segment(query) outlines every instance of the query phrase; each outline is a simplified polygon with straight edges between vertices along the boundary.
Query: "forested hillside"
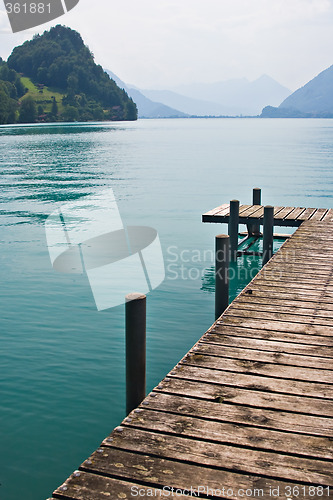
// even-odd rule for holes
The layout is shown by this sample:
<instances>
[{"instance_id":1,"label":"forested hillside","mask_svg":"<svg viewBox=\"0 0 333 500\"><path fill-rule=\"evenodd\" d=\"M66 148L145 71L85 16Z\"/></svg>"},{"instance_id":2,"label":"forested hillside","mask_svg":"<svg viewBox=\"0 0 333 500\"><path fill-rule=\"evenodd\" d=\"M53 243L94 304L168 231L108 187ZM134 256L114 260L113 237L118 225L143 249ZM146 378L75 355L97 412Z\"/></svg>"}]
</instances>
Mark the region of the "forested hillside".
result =
<instances>
[{"instance_id":1,"label":"forested hillside","mask_svg":"<svg viewBox=\"0 0 333 500\"><path fill-rule=\"evenodd\" d=\"M94 62L94 58L88 47L84 45L83 41L79 33L63 26L59 25L37 36L14 49L7 62L0 61L0 123L30 122L41 121L78 121L101 120L137 120L137 109L135 104L123 89L119 88L113 80L103 71L102 67Z\"/></svg>"},{"instance_id":2,"label":"forested hillside","mask_svg":"<svg viewBox=\"0 0 333 500\"><path fill-rule=\"evenodd\" d=\"M13 70L9 69L7 64L0 58L0 124L14 123L16 120L18 112L18 99L24 95L25 89L18 74Z\"/></svg>"}]
</instances>

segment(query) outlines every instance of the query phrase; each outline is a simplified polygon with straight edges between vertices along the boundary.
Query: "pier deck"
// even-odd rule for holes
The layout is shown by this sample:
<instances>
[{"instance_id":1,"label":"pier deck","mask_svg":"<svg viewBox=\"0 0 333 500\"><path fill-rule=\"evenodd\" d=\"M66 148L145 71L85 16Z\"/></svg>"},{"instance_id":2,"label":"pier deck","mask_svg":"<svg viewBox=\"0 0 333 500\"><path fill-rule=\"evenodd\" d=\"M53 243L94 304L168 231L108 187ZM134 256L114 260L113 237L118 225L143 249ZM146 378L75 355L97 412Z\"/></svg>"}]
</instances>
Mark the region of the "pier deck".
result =
<instances>
[{"instance_id":1,"label":"pier deck","mask_svg":"<svg viewBox=\"0 0 333 500\"><path fill-rule=\"evenodd\" d=\"M298 227L305 221L323 221L328 222L333 221L333 209L329 209L296 207L288 207L278 206L274 208L274 225L283 227ZM257 222L263 224L264 216L264 206L260 205L240 205L239 210L239 224L249 224ZM209 211L202 215L202 222L219 223L229 223L230 208L230 204L223 204Z\"/></svg>"},{"instance_id":2,"label":"pier deck","mask_svg":"<svg viewBox=\"0 0 333 500\"><path fill-rule=\"evenodd\" d=\"M165 496L185 498L192 489L201 498L247 498L316 499L333 497L332 458L333 419L332 410L333 382L332 359L333 307L333 222L328 221L333 211L317 212L319 217L304 223L282 247L222 315L168 375L101 445L53 494L53 498L91 500L158 497L166 486ZM295 225L301 219L294 218Z\"/></svg>"}]
</instances>

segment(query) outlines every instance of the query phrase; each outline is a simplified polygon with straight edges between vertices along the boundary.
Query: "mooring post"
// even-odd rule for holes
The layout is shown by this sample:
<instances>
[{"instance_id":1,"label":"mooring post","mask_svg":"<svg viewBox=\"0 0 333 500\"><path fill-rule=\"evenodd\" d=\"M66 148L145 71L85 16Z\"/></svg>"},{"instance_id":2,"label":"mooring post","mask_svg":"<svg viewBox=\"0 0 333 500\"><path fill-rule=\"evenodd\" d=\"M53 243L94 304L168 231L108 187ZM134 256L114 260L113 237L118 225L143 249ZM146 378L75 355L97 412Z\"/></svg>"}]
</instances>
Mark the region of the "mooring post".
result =
<instances>
[{"instance_id":1,"label":"mooring post","mask_svg":"<svg viewBox=\"0 0 333 500\"><path fill-rule=\"evenodd\" d=\"M273 241L274 219L274 206L265 206L264 209L263 233L263 257L262 264L265 265L269 261L273 254Z\"/></svg>"},{"instance_id":2,"label":"mooring post","mask_svg":"<svg viewBox=\"0 0 333 500\"><path fill-rule=\"evenodd\" d=\"M261 189L259 188L253 188L253 205L261 205Z\"/></svg>"},{"instance_id":3,"label":"mooring post","mask_svg":"<svg viewBox=\"0 0 333 500\"><path fill-rule=\"evenodd\" d=\"M248 224L247 227L248 233L248 237L255 236L260 236L260 225L255 223L251 224ZM255 205L261 205L261 189L259 188L253 188L252 204Z\"/></svg>"},{"instance_id":4,"label":"mooring post","mask_svg":"<svg viewBox=\"0 0 333 500\"><path fill-rule=\"evenodd\" d=\"M238 237L239 215L239 200L230 200L230 211L228 227L228 234L230 237L230 261L237 261Z\"/></svg>"},{"instance_id":5,"label":"mooring post","mask_svg":"<svg viewBox=\"0 0 333 500\"><path fill-rule=\"evenodd\" d=\"M145 397L146 393L146 296L139 293L131 293L126 296L125 308L126 326L126 412L129 413L140 404Z\"/></svg>"},{"instance_id":6,"label":"mooring post","mask_svg":"<svg viewBox=\"0 0 333 500\"><path fill-rule=\"evenodd\" d=\"M229 304L229 236L227 235L221 234L216 236L215 243L215 320L225 311Z\"/></svg>"},{"instance_id":7,"label":"mooring post","mask_svg":"<svg viewBox=\"0 0 333 500\"><path fill-rule=\"evenodd\" d=\"M254 188L253 191L253 205L261 205L261 189L259 188ZM260 234L260 225L258 224L253 224L252 229L252 234L255 236L259 236Z\"/></svg>"}]
</instances>

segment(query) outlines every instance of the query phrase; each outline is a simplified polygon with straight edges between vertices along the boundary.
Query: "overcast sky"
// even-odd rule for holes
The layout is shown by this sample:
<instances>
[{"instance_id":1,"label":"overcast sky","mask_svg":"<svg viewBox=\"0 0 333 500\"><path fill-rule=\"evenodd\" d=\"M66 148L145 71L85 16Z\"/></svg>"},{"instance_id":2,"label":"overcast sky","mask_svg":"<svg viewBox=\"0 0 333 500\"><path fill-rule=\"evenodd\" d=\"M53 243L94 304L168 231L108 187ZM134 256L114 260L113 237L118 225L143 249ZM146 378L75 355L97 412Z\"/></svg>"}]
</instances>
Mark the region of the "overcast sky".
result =
<instances>
[{"instance_id":1,"label":"overcast sky","mask_svg":"<svg viewBox=\"0 0 333 500\"><path fill-rule=\"evenodd\" d=\"M0 0L0 56L6 59L14 47L31 38L37 32L41 33L52 26L60 23L79 31L85 42L94 53L96 62L109 69L126 82L142 88L171 88L180 84L198 82L214 82L243 77L253 80L266 73L293 91L306 83L320 72L333 64L333 0L94 0L81 0L73 10L54 21L32 30L12 34L2 1Z\"/></svg>"}]
</instances>

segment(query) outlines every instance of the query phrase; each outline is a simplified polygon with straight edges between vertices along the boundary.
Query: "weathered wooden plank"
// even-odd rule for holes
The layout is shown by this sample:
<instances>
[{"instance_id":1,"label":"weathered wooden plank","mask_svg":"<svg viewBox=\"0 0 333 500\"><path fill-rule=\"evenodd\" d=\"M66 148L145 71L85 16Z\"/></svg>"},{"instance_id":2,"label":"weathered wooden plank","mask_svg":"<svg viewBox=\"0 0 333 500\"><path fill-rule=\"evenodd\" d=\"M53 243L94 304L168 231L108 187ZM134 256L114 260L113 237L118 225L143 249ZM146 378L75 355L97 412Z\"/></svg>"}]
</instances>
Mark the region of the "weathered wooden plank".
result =
<instances>
[{"instance_id":1,"label":"weathered wooden plank","mask_svg":"<svg viewBox=\"0 0 333 500\"><path fill-rule=\"evenodd\" d=\"M209 494L215 498L228 498L236 500L247 491L256 497L267 498L272 491L287 492L286 483L272 479L260 478L256 476L223 470L219 468L208 468L195 464L191 464L154 456L134 453L126 450L114 449L109 446L106 453L94 453L90 458L92 465L87 466L83 464L82 469L89 467L94 473L107 474L114 474L125 479L133 477L137 482L146 481L151 482L152 477L153 483L165 488L165 497L172 496L171 488L182 490L190 496L202 498ZM309 489L305 487L303 499L313 500L309 493ZM291 487L297 487L297 483L292 483ZM303 491L301 484L298 491ZM156 497L160 497L157 492Z\"/></svg>"},{"instance_id":2,"label":"weathered wooden plank","mask_svg":"<svg viewBox=\"0 0 333 500\"><path fill-rule=\"evenodd\" d=\"M256 212L253 218L258 219L263 219L264 211L264 206L261 206ZM249 215L248 218L250 218Z\"/></svg>"},{"instance_id":3,"label":"weathered wooden plank","mask_svg":"<svg viewBox=\"0 0 333 500\"><path fill-rule=\"evenodd\" d=\"M304 224L302 224L300 231L294 232L293 235L295 239L302 239L307 238L312 242L316 237L321 241L326 242L332 240L332 235L330 231L332 230L332 222L324 221L315 221L309 220ZM328 209L324 217L325 219L329 213Z\"/></svg>"},{"instance_id":4,"label":"weathered wooden plank","mask_svg":"<svg viewBox=\"0 0 333 500\"><path fill-rule=\"evenodd\" d=\"M207 383L200 380L195 381L188 379L177 378L171 374L178 373L178 368L169 373L167 384L163 383L161 388L156 390L178 395L195 398L206 399L223 404L236 404L272 410L278 410L309 415L325 417L331 417L332 411L332 402L329 400L313 397L276 393L263 391L261 386L254 385L250 388L245 389L240 387L229 386L222 383L218 384L211 382ZM146 402L149 406L149 398Z\"/></svg>"},{"instance_id":5,"label":"weathered wooden plank","mask_svg":"<svg viewBox=\"0 0 333 500\"><path fill-rule=\"evenodd\" d=\"M231 423L212 421L196 417L169 413L167 414L163 411L151 411L142 409L139 413L132 413L128 418L124 420L123 425L154 432L170 434L171 438L178 436L204 440L256 449L285 453L286 454L324 459L333 459L333 451L330 439L322 437L308 436L300 434L296 436L290 433L269 429L269 430L250 426Z\"/></svg>"},{"instance_id":6,"label":"weathered wooden plank","mask_svg":"<svg viewBox=\"0 0 333 500\"><path fill-rule=\"evenodd\" d=\"M324 290L320 288L314 287L310 289L308 286L300 285L296 287L292 287L285 282L278 283L274 282L270 282L263 280L260 285L256 282L252 282L247 288L243 294L247 294L250 292L247 290L251 290L251 294L255 293L256 294L258 293L265 294L272 297L278 295L291 296L295 299L300 300L311 300L320 298L323 302L327 302L332 303L333 293L326 289Z\"/></svg>"},{"instance_id":7,"label":"weathered wooden plank","mask_svg":"<svg viewBox=\"0 0 333 500\"><path fill-rule=\"evenodd\" d=\"M223 323L221 323L221 318L217 321L211 329L207 331L207 335L220 334L232 335L236 336L267 340L282 341L296 344L307 344L313 346L321 346L332 347L333 343L333 338L330 336L320 336L311 334L309 331L303 332L286 331L283 327L285 325L276 325L282 327L279 331L278 327L275 329L270 327L266 328L267 323L263 324L262 322L252 321L250 325L243 324L239 320L226 322L226 317L223 317Z\"/></svg>"},{"instance_id":8,"label":"weathered wooden plank","mask_svg":"<svg viewBox=\"0 0 333 500\"><path fill-rule=\"evenodd\" d=\"M255 281L253 281L243 290L239 296L243 297L248 295L251 296L261 297L284 298L297 301L310 302L322 301L326 304L332 304L333 291L332 293L325 289L324 295L322 290L317 290L317 287L309 288L310 287L303 288L295 287L291 288L291 286L284 282L276 284L272 289L270 286L264 279L260 285Z\"/></svg>"},{"instance_id":9,"label":"weathered wooden plank","mask_svg":"<svg viewBox=\"0 0 333 500\"><path fill-rule=\"evenodd\" d=\"M296 216L296 220L301 220L305 221L309 219L311 215L313 215L316 210L315 208L307 208L302 214L297 217Z\"/></svg>"},{"instance_id":10,"label":"weathered wooden plank","mask_svg":"<svg viewBox=\"0 0 333 500\"><path fill-rule=\"evenodd\" d=\"M332 241L322 241L315 238L311 241L307 240L307 246L305 250L305 242L301 239L295 239L292 249L294 253L295 257L303 258L301 259L306 262L306 254L309 258L309 252L313 255L314 260L320 262L326 258L326 263L328 258L329 260L330 255L329 253L332 247Z\"/></svg>"},{"instance_id":11,"label":"weathered wooden plank","mask_svg":"<svg viewBox=\"0 0 333 500\"><path fill-rule=\"evenodd\" d=\"M296 207L283 219L288 220L296 220L296 218L300 216L305 210L305 207Z\"/></svg>"},{"instance_id":12,"label":"weathered wooden plank","mask_svg":"<svg viewBox=\"0 0 333 500\"><path fill-rule=\"evenodd\" d=\"M219 213L224 213L226 209L229 209L229 204L228 203L224 204L223 204L211 210L202 215L215 215Z\"/></svg>"},{"instance_id":13,"label":"weathered wooden plank","mask_svg":"<svg viewBox=\"0 0 333 500\"><path fill-rule=\"evenodd\" d=\"M330 258L331 245L327 248L321 248L320 251L316 252L315 248L308 248L308 251L304 250L304 246L297 242L294 248L295 252L293 256L291 252L286 252L286 256L281 252L281 262L284 258L286 265L288 262L298 264L302 262L306 265L313 265L314 268L318 267L321 272L328 268L332 267L332 261ZM277 258L277 264L279 261L280 254L276 254L279 258ZM321 246L321 242L317 242L317 245ZM311 254L311 259L309 258L309 254Z\"/></svg>"},{"instance_id":14,"label":"weathered wooden plank","mask_svg":"<svg viewBox=\"0 0 333 500\"><path fill-rule=\"evenodd\" d=\"M306 232L300 234L293 237L295 246L301 249L301 244L308 247L313 249L315 255L317 252L322 253L322 249L329 249L333 240L331 236L326 233L324 233L326 237L321 237L320 233L316 233L312 231L307 234ZM320 243L320 248L316 248L316 244Z\"/></svg>"},{"instance_id":15,"label":"weathered wooden plank","mask_svg":"<svg viewBox=\"0 0 333 500\"><path fill-rule=\"evenodd\" d=\"M275 277L283 277L288 279L292 282L293 278L298 276L302 273L302 278L309 280L314 283L324 281L328 282L330 278L330 274L327 269L318 267L306 267L302 268L301 264L297 262L291 263L289 269L287 263L281 262L278 268L264 267L262 274L267 280L272 275Z\"/></svg>"},{"instance_id":16,"label":"weathered wooden plank","mask_svg":"<svg viewBox=\"0 0 333 500\"><path fill-rule=\"evenodd\" d=\"M296 280L292 282L289 280L279 276L277 271L275 278L266 276L260 275L254 284L261 286L277 287L286 286L292 291L299 289L308 290L311 295L315 288L317 292L323 294L323 293L332 295L333 289L332 285L328 285L324 283L317 282L313 284L312 280L306 280L306 277L302 280Z\"/></svg>"},{"instance_id":17,"label":"weathered wooden plank","mask_svg":"<svg viewBox=\"0 0 333 500\"><path fill-rule=\"evenodd\" d=\"M281 252L281 254L277 253L274 257L274 267L278 266L280 268L284 270L289 268L288 267L297 269L300 271L303 266L305 272L315 273L317 270L320 275L324 274L328 276L331 266L327 254L325 260L323 259L316 261L315 256L313 261L307 260L296 258L295 259L285 258ZM270 266L267 266L266 269L270 269Z\"/></svg>"},{"instance_id":18,"label":"weathered wooden plank","mask_svg":"<svg viewBox=\"0 0 333 500\"><path fill-rule=\"evenodd\" d=\"M328 210L324 216L325 220L323 221L306 221L306 223L302 225L302 231L299 233L294 232L295 238L302 240L308 238L312 242L317 238L319 241L326 242L332 241L333 236L331 232L332 230L332 222L327 221L326 218L331 212Z\"/></svg>"},{"instance_id":19,"label":"weathered wooden plank","mask_svg":"<svg viewBox=\"0 0 333 500\"><path fill-rule=\"evenodd\" d=\"M328 319L328 325L332 324L332 309L325 310L322 306L318 305L317 308L308 308L303 304L298 307L296 306L286 306L279 304L275 301L270 304L265 304L258 302L248 302L238 301L233 304L233 312L237 311L240 315L242 310L247 312L252 311L256 313L263 312L272 312L273 314L272 318L274 318L274 314L289 314L293 316L298 316L299 314L302 318L306 316L313 319L318 318Z\"/></svg>"},{"instance_id":20,"label":"weathered wooden plank","mask_svg":"<svg viewBox=\"0 0 333 500\"><path fill-rule=\"evenodd\" d=\"M59 498L81 500L105 500L106 498L115 499L124 499L134 497L136 491L140 489L141 493L140 498L151 498L155 494L151 494L152 488L143 484L139 485L133 482L123 481L118 479L90 473L82 471L77 471L70 476L64 484L54 491L53 495ZM162 488L157 488L156 497L163 494ZM181 495L180 498L189 498L185 495Z\"/></svg>"},{"instance_id":21,"label":"weathered wooden plank","mask_svg":"<svg viewBox=\"0 0 333 500\"><path fill-rule=\"evenodd\" d=\"M282 220L294 210L294 207L284 207L278 214L274 215L274 218L277 220Z\"/></svg>"},{"instance_id":22,"label":"weathered wooden plank","mask_svg":"<svg viewBox=\"0 0 333 500\"><path fill-rule=\"evenodd\" d=\"M247 309L235 305L231 310L229 310L225 317L236 317L258 319L271 321L278 321L283 323L287 322L292 323L297 323L309 325L317 327L318 326L326 326L327 330L327 335L333 335L333 327L331 317L324 317L321 315L312 315L293 313L289 311L272 310L268 310L263 307L253 308L248 307Z\"/></svg>"},{"instance_id":23,"label":"weathered wooden plank","mask_svg":"<svg viewBox=\"0 0 333 500\"><path fill-rule=\"evenodd\" d=\"M321 220L327 222L332 222L333 220L333 209L329 209L326 213Z\"/></svg>"},{"instance_id":24,"label":"weathered wooden plank","mask_svg":"<svg viewBox=\"0 0 333 500\"><path fill-rule=\"evenodd\" d=\"M296 300L291 293L289 298L281 294L277 294L273 297L264 293L255 293L253 290L251 294L241 294L234 300L233 304L238 305L242 304L246 307L251 304L266 305L279 308L282 307L288 308L292 311L301 307L314 311L318 310L319 311L326 314L327 310L333 312L333 302L327 302L323 303L320 299L313 298L312 301L310 297L308 300Z\"/></svg>"},{"instance_id":25,"label":"weathered wooden plank","mask_svg":"<svg viewBox=\"0 0 333 500\"><path fill-rule=\"evenodd\" d=\"M324 341L326 345L331 345L328 340L332 339L333 328L326 325L316 324L309 324L306 317L304 317L304 323L297 321L291 321L285 314L285 322L280 319L273 320L275 319L254 318L252 315L248 317L240 316L235 316L231 314L230 309L228 314L220 318L216 323L231 326L239 326L243 325L245 328L262 329L272 331L288 332L295 334L306 334L327 337Z\"/></svg>"},{"instance_id":26,"label":"weathered wooden plank","mask_svg":"<svg viewBox=\"0 0 333 500\"><path fill-rule=\"evenodd\" d=\"M323 358L326 367L326 363L333 363L333 351L332 346L328 347L320 344L318 345L298 343L293 337L294 342L287 342L283 335L283 340L278 339L268 340L264 338L260 338L260 331L258 335L253 331L248 332L243 329L238 329L238 336L234 333L234 329L228 329L226 328L219 332L214 333L214 330L204 335L201 339L200 344L196 344L200 347L206 343L215 344L227 347L229 346L237 348L266 351L278 354L290 354L309 357L318 359L318 364Z\"/></svg>"},{"instance_id":27,"label":"weathered wooden plank","mask_svg":"<svg viewBox=\"0 0 333 500\"><path fill-rule=\"evenodd\" d=\"M333 399L333 386L325 383L310 382L264 376L259 376L252 373L243 373L237 372L237 374L224 370L210 369L192 365L190 359L185 365L186 357L177 368L177 376L183 379L194 380L211 383L220 384L232 387L237 387L251 389L257 389L273 393L280 393L292 395L309 396L327 399Z\"/></svg>"},{"instance_id":28,"label":"weathered wooden plank","mask_svg":"<svg viewBox=\"0 0 333 500\"><path fill-rule=\"evenodd\" d=\"M260 205L250 205L248 209L247 210L243 210L241 214L242 217L255 217L257 213L263 207Z\"/></svg>"},{"instance_id":29,"label":"weathered wooden plank","mask_svg":"<svg viewBox=\"0 0 333 500\"><path fill-rule=\"evenodd\" d=\"M275 206L273 212L274 214L274 219L275 217L275 216L279 216L279 213L286 207L282 206Z\"/></svg>"},{"instance_id":30,"label":"weathered wooden plank","mask_svg":"<svg viewBox=\"0 0 333 500\"><path fill-rule=\"evenodd\" d=\"M320 276L300 275L298 273L294 273L290 272L287 275L287 271L283 272L278 269L265 268L258 278L257 283L260 283L261 280L269 281L273 280L278 281L287 281L291 284L291 288L295 287L298 283L310 286L321 286L322 288L326 288L332 291L333 289L333 283L326 278L321 278Z\"/></svg>"},{"instance_id":31,"label":"weathered wooden plank","mask_svg":"<svg viewBox=\"0 0 333 500\"><path fill-rule=\"evenodd\" d=\"M289 354L280 351L276 351L271 348L271 351L256 349L250 341L247 345L252 345L249 349L240 342L241 346L237 348L226 345L227 341L225 340L219 345L203 342L198 343L195 348L195 353L218 357L221 361L221 366L223 366L223 358L230 358L238 360L246 360L250 361L285 365L296 367L314 368L318 370L333 370L333 359L316 356L293 354ZM329 372L330 377L326 381L333 383L333 372ZM331 348L331 352L333 356L333 351ZM299 349L295 350L299 353ZM273 370L274 366L271 367Z\"/></svg>"},{"instance_id":32,"label":"weathered wooden plank","mask_svg":"<svg viewBox=\"0 0 333 500\"><path fill-rule=\"evenodd\" d=\"M122 427L122 432L115 431L112 435L113 440L112 446L122 449L148 454L154 449L154 455L162 457L214 467L222 467L227 470L241 471L247 474L256 474L294 481L304 481L310 483L316 483L324 485L333 485L333 479L328 462L319 459L313 460L301 457L285 455L278 453L254 450L209 442L195 439L172 436L160 433L148 432L144 430L127 427ZM109 441L103 440L103 446L110 446Z\"/></svg>"},{"instance_id":33,"label":"weathered wooden plank","mask_svg":"<svg viewBox=\"0 0 333 500\"><path fill-rule=\"evenodd\" d=\"M329 257L329 252L331 248L331 245L327 245L327 247L319 242L318 241L312 245L308 245L306 250L302 241L295 241L293 247L287 248L279 254L282 258L285 254L289 261L294 261L301 260L306 263L309 262L309 254L312 254L313 258L313 262L320 264L321 263L327 266L327 260ZM318 246L321 248L318 251Z\"/></svg>"},{"instance_id":34,"label":"weathered wooden plank","mask_svg":"<svg viewBox=\"0 0 333 500\"><path fill-rule=\"evenodd\" d=\"M282 271L288 270L288 263L290 266L290 270L293 272L297 271L301 273L304 264L304 273L311 276L315 274L315 275L323 277L328 276L329 274L327 266L327 258L325 262L324 260L316 262L317 261L306 263L299 259L287 260L283 258L274 260L274 265L279 267ZM268 267L264 269L270 269Z\"/></svg>"},{"instance_id":35,"label":"weathered wooden plank","mask_svg":"<svg viewBox=\"0 0 333 500\"><path fill-rule=\"evenodd\" d=\"M333 437L333 419L329 418L275 410L274 411L267 409L223 403L223 406L219 403L166 393L159 391L156 397L150 398L148 407L141 404L142 408L146 408L183 415L194 416L214 421L227 422L283 431L295 433L296 437L299 433L303 434L314 435L325 437ZM167 414L164 419L168 419Z\"/></svg>"},{"instance_id":36,"label":"weathered wooden plank","mask_svg":"<svg viewBox=\"0 0 333 500\"><path fill-rule=\"evenodd\" d=\"M281 255L288 250L292 254L296 256L303 255L305 260L306 255L309 249L313 253L313 257L317 259L325 257L326 251L330 249L331 246L329 241L325 240L326 241L319 240L314 236L313 240L306 238L306 242L299 238L294 238L292 237L288 240L294 244L286 246L281 253ZM326 258L328 257L326 254Z\"/></svg>"},{"instance_id":37,"label":"weathered wooden plank","mask_svg":"<svg viewBox=\"0 0 333 500\"><path fill-rule=\"evenodd\" d=\"M319 209L321 208L317 209L315 213L311 216L310 220L313 221L321 221L322 219L326 214L328 210L329 209Z\"/></svg>"},{"instance_id":38,"label":"weathered wooden plank","mask_svg":"<svg viewBox=\"0 0 333 500\"><path fill-rule=\"evenodd\" d=\"M239 215L242 217L244 217L243 213L246 212L254 206L252 205L240 205L239 208Z\"/></svg>"},{"instance_id":39,"label":"weathered wooden plank","mask_svg":"<svg viewBox=\"0 0 333 500\"><path fill-rule=\"evenodd\" d=\"M209 352L203 353L194 353L185 359L189 365L217 371L225 371L237 373L260 375L264 377L268 377L272 376L279 379L279 387L285 387L285 382L280 379L287 379L289 382L295 380L316 383L333 384L333 371L329 370L322 370L315 368L302 367L291 365L285 365L272 362L266 362L263 360L254 360L242 358L238 359L216 356L212 356ZM317 391L316 385L312 390ZM332 389L332 399L333 397L333 386ZM225 374L223 372L223 379Z\"/></svg>"}]
</instances>

